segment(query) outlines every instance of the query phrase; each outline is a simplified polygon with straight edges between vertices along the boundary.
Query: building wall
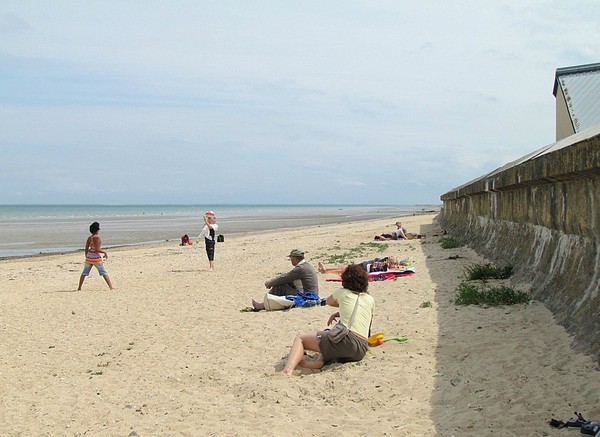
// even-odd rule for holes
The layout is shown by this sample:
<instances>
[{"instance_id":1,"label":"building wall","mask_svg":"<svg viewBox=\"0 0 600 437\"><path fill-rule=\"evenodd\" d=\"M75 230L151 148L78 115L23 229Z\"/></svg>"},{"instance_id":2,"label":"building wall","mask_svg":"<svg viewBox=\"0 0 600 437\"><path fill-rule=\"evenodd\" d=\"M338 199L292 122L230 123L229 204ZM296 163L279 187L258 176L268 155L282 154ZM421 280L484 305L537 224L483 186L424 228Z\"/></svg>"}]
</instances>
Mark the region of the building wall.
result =
<instances>
[{"instance_id":1,"label":"building wall","mask_svg":"<svg viewBox=\"0 0 600 437\"><path fill-rule=\"evenodd\" d=\"M480 254L501 266L511 263L515 270L513 281L530 283L535 298L543 302L554 314L556 318L573 336L573 346L578 350L593 354L600 358L600 127L595 127L566 139L542 152L442 195L443 206L438 222L449 234L465 241Z\"/></svg>"},{"instance_id":2,"label":"building wall","mask_svg":"<svg viewBox=\"0 0 600 437\"><path fill-rule=\"evenodd\" d=\"M557 87L556 100L556 141L561 140L575 133L568 110L568 109L561 86Z\"/></svg>"}]
</instances>

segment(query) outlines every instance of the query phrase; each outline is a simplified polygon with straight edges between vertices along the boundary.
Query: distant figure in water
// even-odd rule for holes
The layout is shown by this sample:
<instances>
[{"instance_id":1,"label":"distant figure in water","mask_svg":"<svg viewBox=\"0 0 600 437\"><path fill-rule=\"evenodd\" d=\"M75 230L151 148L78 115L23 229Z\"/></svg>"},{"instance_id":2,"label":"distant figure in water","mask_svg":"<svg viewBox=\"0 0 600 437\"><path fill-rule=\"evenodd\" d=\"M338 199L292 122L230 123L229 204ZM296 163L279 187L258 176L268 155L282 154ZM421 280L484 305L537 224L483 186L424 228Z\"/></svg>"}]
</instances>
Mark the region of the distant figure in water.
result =
<instances>
[{"instance_id":1,"label":"distant figure in water","mask_svg":"<svg viewBox=\"0 0 600 437\"><path fill-rule=\"evenodd\" d=\"M106 251L102 250L101 240L99 235L100 227L98 221L91 224L89 229L91 234L88 238L85 244L85 265L79 281L78 291L81 291L82 286L85 279L90 273L92 266L96 267L99 273L104 279L111 290L115 290L110 278L103 264L103 258L107 260L108 256Z\"/></svg>"}]
</instances>

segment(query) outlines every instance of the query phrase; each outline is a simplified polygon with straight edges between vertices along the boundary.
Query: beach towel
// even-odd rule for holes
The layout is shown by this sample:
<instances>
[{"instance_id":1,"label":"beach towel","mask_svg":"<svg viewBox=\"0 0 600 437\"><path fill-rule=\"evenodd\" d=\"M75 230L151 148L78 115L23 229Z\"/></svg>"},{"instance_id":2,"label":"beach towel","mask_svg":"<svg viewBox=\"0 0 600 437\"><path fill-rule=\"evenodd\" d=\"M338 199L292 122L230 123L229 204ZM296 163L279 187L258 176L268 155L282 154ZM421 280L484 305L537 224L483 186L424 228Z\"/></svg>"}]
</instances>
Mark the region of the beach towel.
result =
<instances>
[{"instance_id":1,"label":"beach towel","mask_svg":"<svg viewBox=\"0 0 600 437\"><path fill-rule=\"evenodd\" d=\"M381 236L375 236L373 241L376 242L384 243L388 243L396 241L404 241L416 239L425 239L427 235L423 234L406 233L407 239L400 238L382 239Z\"/></svg>"},{"instance_id":2,"label":"beach towel","mask_svg":"<svg viewBox=\"0 0 600 437\"><path fill-rule=\"evenodd\" d=\"M373 272L368 274L369 282L377 281L381 281L390 279L394 279L398 277L409 276L413 275L416 271L414 267L411 266L401 270L389 270L385 272ZM325 282L342 282L341 278L328 278Z\"/></svg>"}]
</instances>

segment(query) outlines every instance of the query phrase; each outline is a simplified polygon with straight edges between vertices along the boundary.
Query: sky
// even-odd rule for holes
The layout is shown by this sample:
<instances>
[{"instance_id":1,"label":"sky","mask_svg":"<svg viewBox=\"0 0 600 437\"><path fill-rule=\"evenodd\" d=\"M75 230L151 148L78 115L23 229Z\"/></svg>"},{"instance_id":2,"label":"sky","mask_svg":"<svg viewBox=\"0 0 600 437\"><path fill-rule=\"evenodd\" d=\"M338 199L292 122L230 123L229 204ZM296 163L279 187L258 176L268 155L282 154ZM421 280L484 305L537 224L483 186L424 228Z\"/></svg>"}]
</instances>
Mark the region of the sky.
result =
<instances>
[{"instance_id":1,"label":"sky","mask_svg":"<svg viewBox=\"0 0 600 437\"><path fill-rule=\"evenodd\" d=\"M85 1L3 0L0 4L0 204L384 204L395 205L440 204L441 194L555 141L555 99L552 93L556 68L600 62L600 1L529 1L288 0L190 1L123 0Z\"/></svg>"}]
</instances>

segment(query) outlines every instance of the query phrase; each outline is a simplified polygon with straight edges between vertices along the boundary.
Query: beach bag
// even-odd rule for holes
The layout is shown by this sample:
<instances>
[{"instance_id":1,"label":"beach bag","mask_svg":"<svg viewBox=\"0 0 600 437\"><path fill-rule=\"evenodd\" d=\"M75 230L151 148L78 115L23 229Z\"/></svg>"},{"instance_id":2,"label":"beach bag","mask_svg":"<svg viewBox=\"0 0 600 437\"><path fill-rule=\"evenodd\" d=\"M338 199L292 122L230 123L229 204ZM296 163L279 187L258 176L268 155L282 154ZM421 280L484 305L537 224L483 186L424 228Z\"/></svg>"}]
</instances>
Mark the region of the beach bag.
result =
<instances>
[{"instance_id":1,"label":"beach bag","mask_svg":"<svg viewBox=\"0 0 600 437\"><path fill-rule=\"evenodd\" d=\"M220 234L217 236L217 240L215 241L220 242L224 242L224 235Z\"/></svg>"},{"instance_id":2,"label":"beach bag","mask_svg":"<svg viewBox=\"0 0 600 437\"><path fill-rule=\"evenodd\" d=\"M298 292L294 295L286 295L285 298L293 302L295 307L305 307L303 308L309 307L316 306L320 304L321 300L318 294L309 290L308 292Z\"/></svg>"},{"instance_id":3,"label":"beach bag","mask_svg":"<svg viewBox=\"0 0 600 437\"><path fill-rule=\"evenodd\" d=\"M328 336L331 342L336 343L338 343L349 334L349 329L340 321L329 331Z\"/></svg>"},{"instance_id":4,"label":"beach bag","mask_svg":"<svg viewBox=\"0 0 600 437\"><path fill-rule=\"evenodd\" d=\"M338 343L348 336L350 332L350 328L354 320L356 312L358 305L358 301L360 297L360 293L357 297L353 312L350 319L348 328L340 321L331 329L329 330L328 337L332 343Z\"/></svg>"}]
</instances>

